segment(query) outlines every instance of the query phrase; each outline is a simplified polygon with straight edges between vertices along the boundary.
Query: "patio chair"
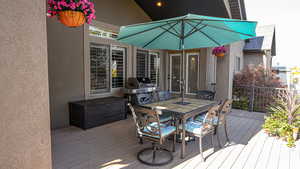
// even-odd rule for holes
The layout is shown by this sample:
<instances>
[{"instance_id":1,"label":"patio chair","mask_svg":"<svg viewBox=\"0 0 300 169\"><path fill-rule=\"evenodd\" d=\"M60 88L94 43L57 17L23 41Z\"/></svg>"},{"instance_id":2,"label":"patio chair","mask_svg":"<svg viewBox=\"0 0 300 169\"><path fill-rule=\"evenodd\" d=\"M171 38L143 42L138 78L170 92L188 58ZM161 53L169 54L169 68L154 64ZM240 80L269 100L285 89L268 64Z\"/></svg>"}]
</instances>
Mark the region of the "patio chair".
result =
<instances>
[{"instance_id":1,"label":"patio chair","mask_svg":"<svg viewBox=\"0 0 300 169\"><path fill-rule=\"evenodd\" d=\"M160 101L159 94L160 93L154 92L150 94L150 93L137 94L135 97L134 101L135 105L140 105L149 104L151 103ZM172 120L172 113L164 112L160 115L160 122L162 123L167 122L171 120Z\"/></svg>"},{"instance_id":2,"label":"patio chair","mask_svg":"<svg viewBox=\"0 0 300 169\"><path fill-rule=\"evenodd\" d=\"M214 91L204 90L199 90L201 91L197 91L197 97L198 99L209 100L214 100L215 94L215 92Z\"/></svg>"},{"instance_id":3,"label":"patio chair","mask_svg":"<svg viewBox=\"0 0 300 169\"><path fill-rule=\"evenodd\" d=\"M157 92L158 98L159 100L157 101L164 101L168 100L172 98L171 93L168 91L159 91ZM160 117L160 122L165 122L171 120L173 118L173 114L170 112L163 112L162 116L161 114Z\"/></svg>"},{"instance_id":4,"label":"patio chair","mask_svg":"<svg viewBox=\"0 0 300 169\"><path fill-rule=\"evenodd\" d=\"M226 120L226 116L229 115L227 114L231 112L232 100L233 99L226 99L222 105L220 111L219 115L218 126L223 125L225 133L225 135L227 143L231 142L230 141L228 135L227 125Z\"/></svg>"},{"instance_id":5,"label":"patio chair","mask_svg":"<svg viewBox=\"0 0 300 169\"><path fill-rule=\"evenodd\" d=\"M214 125L218 123L218 116L220 108L219 104L215 106L211 107L206 114L204 118L203 122L195 121L196 120L188 121L186 122L185 127L186 134L191 136L198 137L199 139L199 146L201 157L202 162L206 161L203 155L202 140L204 136L211 135L211 143L214 148L214 146L213 139L216 127L216 125Z\"/></svg>"},{"instance_id":6,"label":"patio chair","mask_svg":"<svg viewBox=\"0 0 300 169\"><path fill-rule=\"evenodd\" d=\"M169 136L173 136L173 142L172 151L175 152L176 132L176 127L171 125L171 121L169 124L165 123L160 123L159 117L159 113L157 111L148 109L138 106L133 106L129 103L128 105L132 113L133 118L136 128L138 138L144 139L152 142L152 148L146 148L137 153L137 158L141 163L152 166L158 166L165 165L169 163L173 160L173 156L170 151L162 147L162 146Z\"/></svg>"}]
</instances>

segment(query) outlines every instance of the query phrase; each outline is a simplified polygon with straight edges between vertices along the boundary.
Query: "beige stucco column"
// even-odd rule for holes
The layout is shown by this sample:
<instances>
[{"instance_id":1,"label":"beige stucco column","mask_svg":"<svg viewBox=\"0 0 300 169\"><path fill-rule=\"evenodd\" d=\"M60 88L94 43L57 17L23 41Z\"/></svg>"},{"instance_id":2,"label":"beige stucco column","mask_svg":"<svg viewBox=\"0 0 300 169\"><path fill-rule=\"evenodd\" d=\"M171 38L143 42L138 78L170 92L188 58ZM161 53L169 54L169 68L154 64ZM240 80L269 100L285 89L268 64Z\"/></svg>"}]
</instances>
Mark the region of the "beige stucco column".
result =
<instances>
[{"instance_id":1,"label":"beige stucco column","mask_svg":"<svg viewBox=\"0 0 300 169\"><path fill-rule=\"evenodd\" d=\"M47 55L46 30L46 16L45 1L37 0L23 1L25 0L3 0L0 6L0 93L0 115L0 169L51 169L50 131L49 114L48 78Z\"/></svg>"},{"instance_id":2,"label":"beige stucco column","mask_svg":"<svg viewBox=\"0 0 300 169\"><path fill-rule=\"evenodd\" d=\"M243 53L242 54L243 50L244 43L243 41L239 41L231 44L227 46L228 50L228 51L225 57L220 59L218 57L217 61L217 65L216 86L216 100L220 100L228 98L232 98L233 77L234 75L235 57L242 57Z\"/></svg>"}]
</instances>

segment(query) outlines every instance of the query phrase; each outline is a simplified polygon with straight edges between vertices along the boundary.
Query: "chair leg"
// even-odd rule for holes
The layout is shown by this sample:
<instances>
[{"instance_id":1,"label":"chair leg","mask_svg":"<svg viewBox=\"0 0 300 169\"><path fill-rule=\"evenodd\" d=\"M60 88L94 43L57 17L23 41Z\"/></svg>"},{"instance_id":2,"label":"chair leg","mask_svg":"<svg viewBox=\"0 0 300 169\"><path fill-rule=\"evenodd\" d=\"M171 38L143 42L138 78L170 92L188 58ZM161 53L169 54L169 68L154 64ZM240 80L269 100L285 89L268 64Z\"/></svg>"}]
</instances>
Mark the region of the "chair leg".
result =
<instances>
[{"instance_id":1,"label":"chair leg","mask_svg":"<svg viewBox=\"0 0 300 169\"><path fill-rule=\"evenodd\" d=\"M139 144L143 144L143 140L140 136L139 139Z\"/></svg>"},{"instance_id":2,"label":"chair leg","mask_svg":"<svg viewBox=\"0 0 300 169\"><path fill-rule=\"evenodd\" d=\"M214 134L212 132L211 137L211 143L213 150L214 151L215 151L214 144Z\"/></svg>"},{"instance_id":3,"label":"chair leg","mask_svg":"<svg viewBox=\"0 0 300 169\"><path fill-rule=\"evenodd\" d=\"M174 133L173 140L173 142L172 151L175 152L175 150L176 146L175 148L176 142L176 133Z\"/></svg>"},{"instance_id":4,"label":"chair leg","mask_svg":"<svg viewBox=\"0 0 300 169\"><path fill-rule=\"evenodd\" d=\"M225 120L224 125L225 134L227 142L227 143L231 143L230 142L228 135L226 122Z\"/></svg>"},{"instance_id":5,"label":"chair leg","mask_svg":"<svg viewBox=\"0 0 300 169\"><path fill-rule=\"evenodd\" d=\"M204 162L205 160L203 155L202 142L202 137L203 136L199 137L199 147L201 159L201 162Z\"/></svg>"},{"instance_id":6,"label":"chair leg","mask_svg":"<svg viewBox=\"0 0 300 169\"><path fill-rule=\"evenodd\" d=\"M221 148L222 147L220 141L218 129L218 126L215 127L215 132L217 137L218 147Z\"/></svg>"},{"instance_id":7,"label":"chair leg","mask_svg":"<svg viewBox=\"0 0 300 169\"><path fill-rule=\"evenodd\" d=\"M155 144L153 144L153 151L152 162L155 163L156 153L156 151L157 149Z\"/></svg>"}]
</instances>

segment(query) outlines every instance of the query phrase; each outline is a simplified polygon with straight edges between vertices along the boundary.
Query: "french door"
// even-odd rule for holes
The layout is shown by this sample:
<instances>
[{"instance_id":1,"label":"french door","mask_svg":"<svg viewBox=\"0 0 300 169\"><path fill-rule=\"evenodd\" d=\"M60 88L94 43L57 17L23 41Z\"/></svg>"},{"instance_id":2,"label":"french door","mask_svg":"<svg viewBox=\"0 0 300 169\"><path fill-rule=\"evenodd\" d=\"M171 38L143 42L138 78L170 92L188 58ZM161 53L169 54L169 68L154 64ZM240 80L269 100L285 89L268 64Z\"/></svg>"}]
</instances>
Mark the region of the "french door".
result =
<instances>
[{"instance_id":1,"label":"french door","mask_svg":"<svg viewBox=\"0 0 300 169\"><path fill-rule=\"evenodd\" d=\"M169 81L170 87L170 91L174 93L180 93L181 91L180 85L181 73L181 54L171 54L170 57L170 76Z\"/></svg>"},{"instance_id":2,"label":"french door","mask_svg":"<svg viewBox=\"0 0 300 169\"><path fill-rule=\"evenodd\" d=\"M199 53L186 53L185 57L184 68L183 76L185 83L185 93L191 94L195 94L197 91L199 87L199 59ZM170 91L173 93L180 93L181 91L180 84L182 68L181 62L182 62L181 54L170 54L170 70L169 81Z\"/></svg>"},{"instance_id":3,"label":"french door","mask_svg":"<svg viewBox=\"0 0 300 169\"><path fill-rule=\"evenodd\" d=\"M199 83L199 53L187 53L186 60L186 81L185 79L186 85L186 93L191 94L196 94L197 91L199 87L198 85Z\"/></svg>"}]
</instances>

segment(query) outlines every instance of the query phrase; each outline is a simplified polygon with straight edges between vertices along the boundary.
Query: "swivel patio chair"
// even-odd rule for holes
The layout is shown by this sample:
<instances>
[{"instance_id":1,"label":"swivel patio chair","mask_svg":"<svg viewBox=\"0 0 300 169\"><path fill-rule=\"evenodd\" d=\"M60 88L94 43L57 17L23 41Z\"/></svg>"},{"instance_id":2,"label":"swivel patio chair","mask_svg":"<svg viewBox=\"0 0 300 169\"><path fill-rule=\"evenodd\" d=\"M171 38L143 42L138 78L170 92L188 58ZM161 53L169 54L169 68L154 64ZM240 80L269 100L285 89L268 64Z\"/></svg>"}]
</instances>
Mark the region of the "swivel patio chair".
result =
<instances>
[{"instance_id":1,"label":"swivel patio chair","mask_svg":"<svg viewBox=\"0 0 300 169\"><path fill-rule=\"evenodd\" d=\"M159 113L157 111L148 109L138 106L133 106L129 103L128 105L132 113L133 119L136 127L136 131L139 138L152 142L152 148L146 148L137 153L137 158L141 163L152 166L159 166L164 165L169 163L173 160L173 156L171 152L165 148L162 147L164 143L168 137L173 135L173 142L172 151L175 152L175 141L176 127L171 125L171 123L167 124L168 123L160 123L159 117Z\"/></svg>"},{"instance_id":2,"label":"swivel patio chair","mask_svg":"<svg viewBox=\"0 0 300 169\"><path fill-rule=\"evenodd\" d=\"M199 146L201 157L201 159L204 163L205 159L203 155L202 140L204 136L211 135L211 143L214 148L214 146L213 139L216 127L215 124L218 123L218 116L220 108L219 104L215 106L211 107L206 114L204 118L203 122L196 121L192 120L193 121L187 121L185 125L185 130L187 134L188 135L196 137L200 138L199 139ZM200 111L199 114L201 113Z\"/></svg>"},{"instance_id":3,"label":"swivel patio chair","mask_svg":"<svg viewBox=\"0 0 300 169\"><path fill-rule=\"evenodd\" d=\"M137 94L134 99L135 106L136 105L140 105L149 104L151 103L160 101L159 93L155 92L151 93L151 94L149 93ZM167 122L171 120L172 120L172 113L165 112L160 115L160 122L162 123Z\"/></svg>"},{"instance_id":4,"label":"swivel patio chair","mask_svg":"<svg viewBox=\"0 0 300 169\"><path fill-rule=\"evenodd\" d=\"M218 126L223 125L225 133L225 135L227 143L231 142L230 141L228 135L228 131L227 127L226 116L229 115L227 114L231 112L232 100L230 99L226 99L221 107L219 115Z\"/></svg>"}]
</instances>

